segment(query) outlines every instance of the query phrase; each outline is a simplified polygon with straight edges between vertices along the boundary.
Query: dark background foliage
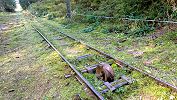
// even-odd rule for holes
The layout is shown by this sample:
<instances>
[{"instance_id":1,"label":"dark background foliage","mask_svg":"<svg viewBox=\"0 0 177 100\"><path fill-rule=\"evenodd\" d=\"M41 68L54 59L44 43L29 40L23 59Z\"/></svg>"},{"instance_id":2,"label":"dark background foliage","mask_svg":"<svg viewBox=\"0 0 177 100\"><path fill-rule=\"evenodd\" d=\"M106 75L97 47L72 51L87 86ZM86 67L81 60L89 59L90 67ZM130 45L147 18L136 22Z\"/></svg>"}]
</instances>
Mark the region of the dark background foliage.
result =
<instances>
[{"instance_id":1,"label":"dark background foliage","mask_svg":"<svg viewBox=\"0 0 177 100\"><path fill-rule=\"evenodd\" d=\"M157 20L164 19L170 19L177 18L177 10L175 10L176 8L177 1L175 0L71 0L72 12L75 13L75 12L84 14L99 15L104 16L123 17L136 18L155 19L159 19ZM44 16L47 14L53 14L49 16L56 17L61 17L66 15L65 12L66 14L65 0L29 0L30 3L33 3L39 1L38 3L33 5L33 8L38 12L37 15L40 16ZM25 8L29 6L29 3L26 1L28 0L20 0L22 7Z\"/></svg>"},{"instance_id":2,"label":"dark background foliage","mask_svg":"<svg viewBox=\"0 0 177 100\"><path fill-rule=\"evenodd\" d=\"M15 8L15 1L13 0L0 0L0 11L4 11L13 12Z\"/></svg>"},{"instance_id":3,"label":"dark background foliage","mask_svg":"<svg viewBox=\"0 0 177 100\"><path fill-rule=\"evenodd\" d=\"M41 0L18 0L20 1L20 5L21 5L23 9L27 9L29 5L38 1L43 1Z\"/></svg>"},{"instance_id":4,"label":"dark background foliage","mask_svg":"<svg viewBox=\"0 0 177 100\"><path fill-rule=\"evenodd\" d=\"M177 17L177 16L172 15L177 12L172 10L174 6L175 8L177 1L173 0L75 0L77 7L77 9L78 11L83 13L84 12L89 13L89 12L96 15L101 15L121 17L132 17L141 18L141 17L149 19L153 19L158 18L158 19L167 18L172 18Z\"/></svg>"}]
</instances>

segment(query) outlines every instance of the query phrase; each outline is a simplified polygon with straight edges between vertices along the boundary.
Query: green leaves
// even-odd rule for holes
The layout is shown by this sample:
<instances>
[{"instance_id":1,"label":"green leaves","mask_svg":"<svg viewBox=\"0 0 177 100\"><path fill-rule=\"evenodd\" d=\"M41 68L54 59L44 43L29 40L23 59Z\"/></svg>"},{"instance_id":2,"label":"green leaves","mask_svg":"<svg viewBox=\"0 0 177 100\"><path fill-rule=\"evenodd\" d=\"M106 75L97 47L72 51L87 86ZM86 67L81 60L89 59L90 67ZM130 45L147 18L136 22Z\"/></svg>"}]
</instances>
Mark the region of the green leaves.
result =
<instances>
[{"instance_id":1,"label":"green leaves","mask_svg":"<svg viewBox=\"0 0 177 100\"><path fill-rule=\"evenodd\" d=\"M80 1L76 2L78 8L76 9L80 9L80 12L86 12L88 13L89 11L93 13L91 14L97 15L108 16L123 17L128 16L132 16L136 17L136 16L140 17L153 19L158 18L167 18L170 16L167 16L172 14L172 8L166 0L78 0Z\"/></svg>"},{"instance_id":2,"label":"green leaves","mask_svg":"<svg viewBox=\"0 0 177 100\"><path fill-rule=\"evenodd\" d=\"M4 11L13 12L15 8L15 4L16 5L14 0L3 0L1 1L0 2L0 11Z\"/></svg>"},{"instance_id":3,"label":"green leaves","mask_svg":"<svg viewBox=\"0 0 177 100\"><path fill-rule=\"evenodd\" d=\"M20 4L21 5L23 9L27 9L28 7L31 3L34 3L40 0L19 0Z\"/></svg>"},{"instance_id":4,"label":"green leaves","mask_svg":"<svg viewBox=\"0 0 177 100\"><path fill-rule=\"evenodd\" d=\"M90 26L82 30L81 32L86 33L88 33L94 31L96 28L97 27L100 25L100 21L99 23L98 21L94 23Z\"/></svg>"}]
</instances>

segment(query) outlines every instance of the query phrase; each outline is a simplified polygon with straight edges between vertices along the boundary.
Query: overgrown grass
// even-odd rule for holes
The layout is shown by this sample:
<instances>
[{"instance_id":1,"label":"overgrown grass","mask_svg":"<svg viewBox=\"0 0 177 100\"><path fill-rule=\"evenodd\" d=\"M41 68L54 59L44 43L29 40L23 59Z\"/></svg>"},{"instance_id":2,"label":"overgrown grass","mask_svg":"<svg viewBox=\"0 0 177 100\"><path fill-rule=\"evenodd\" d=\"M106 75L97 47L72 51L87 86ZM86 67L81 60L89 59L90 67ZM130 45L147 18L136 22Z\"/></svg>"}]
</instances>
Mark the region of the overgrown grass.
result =
<instances>
[{"instance_id":1,"label":"overgrown grass","mask_svg":"<svg viewBox=\"0 0 177 100\"><path fill-rule=\"evenodd\" d=\"M176 86L177 86L176 75L176 50L177 52L176 43L176 28L174 32L168 32L170 29L160 30L167 34L156 33L161 34L161 35L154 36L157 27L162 27L162 24L158 25L155 23L133 22L117 20L112 20L98 19L93 16L89 17L74 16L73 20L68 21L63 18L58 18L58 16L62 17L67 12L63 12L65 8L61 6L64 3L60 3L61 8L60 13L56 13L55 8L50 7L52 3L46 2L45 6L39 6L39 4L34 4L33 7L33 14L40 16L44 16L48 19L53 19L54 21L58 21L58 24L51 21L43 20L45 23L49 23L55 26L59 27L60 31L63 31L68 34L75 37L80 40L94 47L112 55L114 57L127 62L132 65L141 69ZM101 15L117 17L141 18L146 19L155 19L166 20L176 19L176 10L173 12L171 6L176 3L168 2L163 0L151 1L139 1L141 0L129 1L125 0L121 1L111 0L113 1L99 1L101 0L91 1L84 0L75 2L77 3L73 6L76 12L88 14ZM133 71L130 76L136 80L132 85L124 87L119 89L114 93L110 92L104 96L108 99L146 99L168 99L171 97L176 96L176 93L171 92L169 89L156 84L153 80L138 73ZM84 76L99 90L100 82L92 75L89 74ZM67 51L76 51L79 49L71 48L65 48L62 52L65 56L72 59L77 52L68 53ZM49 28L43 29L50 33L51 29ZM57 36L56 32L55 30L55 34L47 36ZM58 45L58 41L52 42L56 45ZM79 66L79 68L83 68L83 66Z\"/></svg>"},{"instance_id":2,"label":"overgrown grass","mask_svg":"<svg viewBox=\"0 0 177 100\"><path fill-rule=\"evenodd\" d=\"M73 36L83 41L88 44L89 44L110 54L117 58L121 59L139 68L144 69L144 70L153 74L160 78L164 73L157 75L158 72L154 72L150 69L145 67L143 62L146 61L143 59L148 59L149 57L150 56L145 56L149 50L153 51L157 51L158 49L162 47L166 50L172 50L166 47L170 46L167 44L162 45L164 46L158 46L154 48L150 49L144 49L145 47L149 47L150 44L148 45L147 46L146 42L151 43L155 43L155 40L150 39L144 40L147 37L131 37L121 33L117 34L111 33L108 34L102 33L98 30L99 28L91 32L86 33L81 31L77 29L85 26L82 25L84 24L79 24L75 23L72 26L70 23L70 28L63 27L63 25L51 21L43 20L43 23L52 24L53 26L57 26L57 28L61 31ZM135 79L134 83L128 86L123 87L119 89L114 93L109 92L103 96L108 99L121 99L119 98L126 99L137 99L141 98L148 99L161 99L159 98L168 99L174 96L176 98L177 94L169 89L165 87L156 84L154 80L135 71L131 71L133 72L128 76L134 79ZM43 27L41 24L37 26L44 31L42 32L46 34L46 36L56 45L54 46L61 47L59 46L58 46L60 42L56 40L53 40L53 36L54 37L60 36L60 33L58 33L48 26ZM91 74L84 74L85 78L88 79L91 84L94 85L97 90L100 91L100 84L102 84L102 82L97 79L95 75ZM73 53L69 54L68 52L69 52L73 49L75 50L73 51L84 50L78 48L77 50L71 47L72 48L67 51L68 47L66 48L61 46L62 52L67 58L72 59L72 57L67 55L77 55L80 53ZM114 69L117 73L116 75L119 76L118 74L119 74L125 71L115 68ZM165 39L167 41L172 45L173 43L174 47L175 48L171 47L176 50L176 48L173 42ZM175 78L174 74L170 73L170 78ZM162 78L166 81L171 82L167 77ZM166 72L167 70L162 69L155 65L155 67ZM149 52L153 56L155 56L153 52ZM118 45L120 50L115 49ZM81 66L78 68L81 69L85 67ZM163 36L168 37L168 33ZM156 40L161 40L160 38L164 38L162 37L161 37L157 39ZM59 28L58 25L62 25ZM122 39L126 39L123 42ZM170 67L175 69L175 65L174 67ZM74 47L78 45L77 43ZM160 59L166 59L164 58L166 57L162 58Z\"/></svg>"},{"instance_id":3,"label":"overgrown grass","mask_svg":"<svg viewBox=\"0 0 177 100\"><path fill-rule=\"evenodd\" d=\"M68 66L52 49L48 48L46 42L43 42L41 36L36 32L32 29L31 25L30 20L24 20L24 16L19 16L23 21L22 26L16 25L13 26L6 31L2 33L2 36L6 37L8 41L9 45L7 45L6 50L12 50L15 48L22 46L22 48L18 49L15 51L0 56L0 61L1 61L0 65L3 64L0 68L1 72L0 73L0 79L2 80L0 83L0 99L50 99L48 100L55 99L64 99L68 100L69 99L74 98L74 96L78 94L84 99L94 99L94 97L88 96L86 92L84 90L84 86L83 86L73 77L66 79L63 75L72 73L71 69ZM10 17L13 19L13 17L9 16Z\"/></svg>"},{"instance_id":4,"label":"overgrown grass","mask_svg":"<svg viewBox=\"0 0 177 100\"><path fill-rule=\"evenodd\" d=\"M116 33L118 34L111 33L107 34L100 32L100 28L97 29L89 33L83 33L79 30L77 29L83 28L83 24L75 24L75 26L70 28L71 29L64 29L65 32L87 43L112 55L133 65L143 69L145 65L146 66L151 66L164 70L161 72L168 72L173 76L170 78L175 78L176 73L172 73L169 71L173 70L175 72L176 67L175 58L176 60L176 55L175 51L177 50L176 47L176 31L172 32L166 32L170 29L166 29L166 31L162 30L165 33L161 36L157 36L157 39L148 38L154 35L152 33L147 36L139 37L132 37L126 34L122 33ZM176 83L175 79L169 79L169 80L165 78L165 80L170 81L168 82ZM152 74L154 73L153 70L149 69ZM150 64L148 65L145 63L150 62ZM161 77L161 74L156 76ZM158 35L161 32L157 32ZM75 32L72 31L76 30L75 31Z\"/></svg>"},{"instance_id":5,"label":"overgrown grass","mask_svg":"<svg viewBox=\"0 0 177 100\"><path fill-rule=\"evenodd\" d=\"M0 12L0 24L6 23L10 20L13 20L11 18L13 17L9 17L14 15L12 13L10 16L10 13Z\"/></svg>"}]
</instances>

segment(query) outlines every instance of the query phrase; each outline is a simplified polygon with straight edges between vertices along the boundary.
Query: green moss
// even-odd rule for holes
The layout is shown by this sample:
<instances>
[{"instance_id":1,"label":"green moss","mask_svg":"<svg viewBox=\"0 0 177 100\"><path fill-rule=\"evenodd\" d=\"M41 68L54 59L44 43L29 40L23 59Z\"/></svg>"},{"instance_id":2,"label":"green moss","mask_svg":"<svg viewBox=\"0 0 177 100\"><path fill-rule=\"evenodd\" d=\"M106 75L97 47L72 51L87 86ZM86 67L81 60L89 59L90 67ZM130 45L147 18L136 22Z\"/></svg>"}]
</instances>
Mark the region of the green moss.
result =
<instances>
[{"instance_id":1,"label":"green moss","mask_svg":"<svg viewBox=\"0 0 177 100\"><path fill-rule=\"evenodd\" d=\"M0 60L1 62L5 62L9 60L11 61L5 64L0 68L2 72L1 75L3 79L3 82L0 82L0 99L27 99L25 98L32 99L45 99L49 100L56 99L71 99L74 95L79 94L81 95L81 98L89 99L93 98L88 96L87 95L83 88L84 86L80 85L80 83L73 77L66 79L64 77L65 73L66 74L74 73L72 71L64 61L60 58L56 52L55 52L50 48L46 48L46 43L41 41L43 40L42 39L40 35L31 28L31 23L28 22L31 20L22 20L26 22L27 23L23 25L25 26L20 26L16 27L16 25L9 29L11 31L7 31L3 33L3 37L4 36L9 39L8 43L11 44L6 48L10 50L20 46L24 47L17 50L2 56L0 56ZM14 89L14 92L7 92L11 89ZM24 16L20 16L20 18L24 18ZM12 28L15 27L17 28Z\"/></svg>"},{"instance_id":2,"label":"green moss","mask_svg":"<svg viewBox=\"0 0 177 100\"><path fill-rule=\"evenodd\" d=\"M76 26L69 25L72 26L68 29L64 29L63 30L62 25L51 21L46 21L45 19L45 23L49 24L53 24L55 26L61 25L59 28L62 31L81 40L86 43L90 44L92 46L112 55L115 57L127 62L130 64L142 69L145 71L151 71L148 67L144 67L143 61L144 62L150 58L152 58L156 59L156 57L161 57L157 59L157 62L153 62L154 67L160 68L161 69L165 71L167 71L170 69L165 69L170 67L166 66L166 68L159 66L164 66L168 61L168 65L173 65L169 60L165 62L167 58L172 59L174 59L175 55L176 46L171 42L168 44L169 40L165 39L166 42L162 45L156 47L152 47L150 46L156 44L158 40L145 39L147 38L145 37L130 37L126 35L121 33L119 34L106 34L98 32L99 28L88 34L83 34L78 32L78 28L82 28L85 26L81 24L77 24ZM122 87L116 90L115 93L110 93L110 92L104 95L106 99L116 99L120 98L125 99L137 99L141 97L145 98L148 97L152 97L153 99L157 99L161 98L165 99L169 98L169 94L170 95L172 95L176 96L176 93L174 93L169 89L165 87L156 84L156 82L150 78L147 77L138 72L134 71L132 71L129 75L129 71L125 69L121 69L114 64L112 66L116 74L116 79L118 79L121 75L125 74L132 78L134 80L133 84ZM94 74L84 74L84 77L89 80L90 83L95 86L95 88L99 91L101 91L101 87L102 82L97 79ZM85 60L84 60L80 62L76 62L75 64L81 64L78 66L80 70L81 69L85 67L81 66L84 64ZM137 59L133 52L143 52L139 59L138 57ZM122 39L126 39L126 41L125 42L119 42L119 41L120 37ZM119 52L115 49L118 45L119 46L121 50ZM63 50L62 54L63 52L66 56L68 54L66 50ZM70 59L74 64L74 57ZM163 38L164 40L164 38L160 36L159 41ZM161 77L160 73L157 77ZM46 30L50 29L51 28L46 28ZM56 34L52 36L57 36L57 34ZM85 63L90 63L91 61L87 62ZM166 79L164 80L168 81L170 80ZM172 48L167 48L170 46ZM156 74L152 71L153 73L151 74ZM170 50L174 50L175 51L170 51ZM172 56L167 56L167 55L171 55ZM117 43L117 39L118 41L119 43ZM78 54L74 54L72 55L76 55ZM160 52L163 51L164 49L164 52ZM174 68L174 65L173 67L170 68ZM159 56L154 56L157 55Z\"/></svg>"},{"instance_id":3,"label":"green moss","mask_svg":"<svg viewBox=\"0 0 177 100\"><path fill-rule=\"evenodd\" d=\"M30 27L27 33L23 33L26 29L24 27L7 32L6 35L12 38L12 43L8 48L22 45L25 46L24 51L19 53L25 53L23 57L26 58L33 56L31 59L38 58L28 62L29 59L20 61L24 61L31 64L32 68L28 68L27 66L20 66L17 71L24 71L24 77L27 73L27 77L29 74L31 78L23 79L19 82L20 86L16 86L15 88L21 88L21 86L26 86L29 91L24 91L18 90L15 96L23 97L31 95L37 98L38 93L42 93L41 98L49 100L54 98L61 99L69 99L73 97L73 95L80 94L82 98L87 99L94 99L87 96L83 88L77 81L74 77L67 79L65 79L63 75L73 73L67 64L54 52L48 48L44 48L46 43L42 41L41 37L35 32L31 29L30 24L27 25L25 24L26 27ZM61 23L61 31L69 32L67 34L74 36L79 39L114 56L115 57L123 60L137 67L142 69L151 71L148 67L144 67L143 62L150 59L153 59L153 65L158 68L162 70L167 71L170 69L175 69L175 63L170 61L174 61L176 52L176 46L173 41L175 39L171 39L175 32L174 32L172 36L164 35L164 37L157 38L156 40L144 40L144 37L142 38L129 37L122 33L118 34L107 34L99 32L99 28L88 34L83 34L81 33L77 34L78 30L76 29L86 27L81 24L71 25L70 28L63 29ZM172 92L171 90L163 86L157 85L155 81L139 73L140 72L133 71L129 74L125 67L125 69L121 69L114 64L112 66L115 72L117 80L123 73L134 79L134 81L131 85L127 85L118 89L114 93L109 92L104 95L105 99L115 99L113 100L122 99L138 99L141 97L151 97L154 99L168 99L171 95L176 97L177 94ZM97 63L91 60L98 59L102 61L107 61L107 59L98 56L94 51L88 52L85 46L76 43L68 48L66 47L61 47L58 45L59 41L52 38L54 37L61 36L58 32L53 30L49 27L45 27L38 23L34 24L42 30L46 35L49 39L72 63L72 64L77 63L79 64L78 69L84 68L83 64L88 63L91 65ZM98 91L102 90L101 86L103 82L97 79L95 75L86 73L84 76ZM73 59L86 53L96 54L91 59L89 58L89 62L86 62L88 59L80 62ZM130 53L130 51L143 51L142 58L135 58L133 54ZM2 83L0 86L3 94L5 90L3 87L7 86L9 88L13 87L10 82L6 79L6 84ZM8 67L2 69L2 72L11 72L12 68L10 67L14 64L4 65ZM58 24L54 22L46 20L43 22L53 24L54 26L58 26ZM68 53L68 51L82 51L82 53ZM126 39L126 41L117 43L120 38ZM122 50L118 51L114 48L120 46ZM8 60L8 56L7 58L3 56L2 61ZM67 39L63 39L69 43L74 42ZM162 77L163 73L159 73L158 77ZM43 87L41 91L36 90L38 89L40 90L39 85ZM151 43L153 45L159 44L155 47L151 47ZM17 72L12 72L14 73L8 74L13 76ZM163 39L164 44L159 43ZM22 33L24 35L17 36ZM20 43L17 45L18 41ZM166 80L171 81L167 79Z\"/></svg>"}]
</instances>

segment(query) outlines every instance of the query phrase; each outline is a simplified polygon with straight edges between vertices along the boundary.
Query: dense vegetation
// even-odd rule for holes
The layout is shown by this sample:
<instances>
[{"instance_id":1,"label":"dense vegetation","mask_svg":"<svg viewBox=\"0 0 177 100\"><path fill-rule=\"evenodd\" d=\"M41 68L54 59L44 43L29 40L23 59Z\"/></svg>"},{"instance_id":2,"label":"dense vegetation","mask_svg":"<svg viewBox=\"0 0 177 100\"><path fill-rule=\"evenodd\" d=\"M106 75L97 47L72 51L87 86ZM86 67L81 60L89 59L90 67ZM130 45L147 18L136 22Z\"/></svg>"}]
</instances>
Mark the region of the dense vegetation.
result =
<instances>
[{"instance_id":1,"label":"dense vegetation","mask_svg":"<svg viewBox=\"0 0 177 100\"><path fill-rule=\"evenodd\" d=\"M141 18L141 17L149 19L162 18L172 18L177 17L176 15L177 11L174 11L174 9L176 5L177 1L173 0L75 0L78 8L79 13L80 12L87 12L88 14L88 10L91 14L101 15L112 16L129 17L136 17Z\"/></svg>"},{"instance_id":2,"label":"dense vegetation","mask_svg":"<svg viewBox=\"0 0 177 100\"><path fill-rule=\"evenodd\" d=\"M146 19L167 20L173 20L177 18L177 9L176 7L177 1L173 0L122 0L71 0L71 4L73 20L76 22L87 23L92 24L87 28L82 31L87 32L85 33L93 31L98 26L102 23L105 22L111 24L102 32L106 33L112 33L118 32L118 33L122 32L127 34L132 33L129 35L138 36L143 36L152 31L156 28L159 27L163 26L162 24L150 23L138 22L132 23L122 23L118 27L118 23L120 23L120 21L118 18L126 17L127 18L135 18ZM36 3L31 6L30 9L32 13L39 17L45 17L50 20L52 19L64 17L66 16L66 7L65 0L43 0L41 1ZM109 16L114 17L117 19L111 20L106 20L102 18L95 17L96 15L99 16ZM84 16L86 15L92 15L90 16ZM78 15L81 14L83 15Z\"/></svg>"},{"instance_id":3,"label":"dense vegetation","mask_svg":"<svg viewBox=\"0 0 177 100\"><path fill-rule=\"evenodd\" d=\"M0 11L8 11L13 12L15 8L15 1L13 0L0 0Z\"/></svg>"},{"instance_id":4,"label":"dense vegetation","mask_svg":"<svg viewBox=\"0 0 177 100\"><path fill-rule=\"evenodd\" d=\"M57 18L58 17L62 17L66 15L66 8L65 1L63 0L44 0L40 2L38 2L34 4L30 7L29 8L33 14L34 14L39 17L45 16L46 17L49 19Z\"/></svg>"},{"instance_id":5,"label":"dense vegetation","mask_svg":"<svg viewBox=\"0 0 177 100\"><path fill-rule=\"evenodd\" d=\"M100 15L110 16L119 17L127 17L153 19L169 19L176 18L177 16L177 12L176 7L177 1L173 0L129 0L71 0L73 12L89 14ZM61 17L61 13L64 17L65 13L65 6L64 1L66 0L42 0L41 3L39 3L33 6L39 13L37 14L39 15L46 15L47 13L51 12L56 17ZM29 0L32 2L36 1L38 0ZM27 1L25 0L20 0L23 1ZM23 3L27 5L29 4Z\"/></svg>"},{"instance_id":6,"label":"dense vegetation","mask_svg":"<svg viewBox=\"0 0 177 100\"><path fill-rule=\"evenodd\" d=\"M19 0L21 5L23 9L25 9L32 3L34 3L38 1L42 1L40 0Z\"/></svg>"},{"instance_id":7,"label":"dense vegetation","mask_svg":"<svg viewBox=\"0 0 177 100\"><path fill-rule=\"evenodd\" d=\"M135 21L128 21L118 19L122 17L146 19L167 20L172 20L177 21L177 0L108 0L71 0L72 17L69 21L66 17L66 7L65 0L20 0L20 3L24 9L28 9L32 14L42 18L30 17L28 11L24 11L21 19L27 23L23 23L22 28L15 28L15 30L11 31L13 34L8 33L11 36L19 34L23 41L21 45L27 44L31 47L27 52L34 53L38 58L38 52L35 50L42 52L38 49L44 44L40 42L39 34L25 34L28 33L34 33L34 30L29 26L33 24L43 32L56 46L73 64L75 64L74 60L77 53L79 54L82 50L86 53L92 54L92 52L88 52L86 48L75 43L70 47L63 48L59 44L60 42L55 38L60 37L60 33L65 33L78 39L83 42L92 46L121 60L126 62L131 65L141 69L145 72L149 73L158 78L175 86L177 86L176 75L177 77L176 69L177 57L176 53L177 49L177 26L172 24L165 24L153 22ZM74 82L72 77L68 79L62 78L65 74L70 72L69 68L62 69L64 66L67 67L65 63L60 63L61 59L56 59L57 55L54 53L49 54L46 51L40 58L36 66L34 62L34 70L40 66L50 72L44 71L39 81L43 83L47 82L45 77L49 80L53 80L52 88L49 88L49 92L43 93L45 99L53 98L57 90L57 95L60 94L63 99L68 99L72 98L71 96L77 93L81 93L81 96L87 97L82 88L78 88L79 84ZM134 79L133 84L118 89L113 93L107 93L104 97L117 100L118 96L126 100L132 99L132 100L141 98L152 97L153 100L163 99L168 100L174 98L170 100L176 100L177 94L169 89L156 84L153 80L133 70L130 77ZM28 87L27 91L23 92L17 90L16 95L24 97L25 95L32 97L39 93L38 88L34 87L39 82L32 81L25 78L25 80L19 81L17 88L21 89L21 85L31 82ZM98 91L100 88L100 84L103 84L92 74L84 74L84 76ZM125 70L117 69L116 63L112 65L117 75L125 72ZM107 19L94 16L109 16L117 18L115 19ZM16 46L19 39L12 41L12 47ZM3 17L0 21L6 22L7 18ZM33 46L33 42L37 45L36 48L31 48ZM7 88L2 88L4 92L6 94ZM35 20L25 20L29 17ZM11 87L12 85L6 84L7 87ZM4 66L4 70L10 72ZM37 19L40 23L35 23ZM32 56L30 55L26 57L30 58ZM85 67L83 66L79 65L78 67ZM71 42L66 39L66 42ZM38 74L36 79L38 81ZM82 63L89 62L83 61ZM0 14L4 16L4 13ZM90 15L88 16L82 16L84 15ZM21 66L21 60L19 63ZM29 64L33 66L33 63ZM15 72L9 75L16 73ZM52 27L48 26L52 25ZM67 88L71 85L71 87ZM0 97L1 99L1 92Z\"/></svg>"}]
</instances>

